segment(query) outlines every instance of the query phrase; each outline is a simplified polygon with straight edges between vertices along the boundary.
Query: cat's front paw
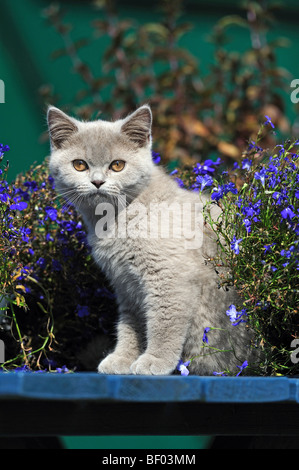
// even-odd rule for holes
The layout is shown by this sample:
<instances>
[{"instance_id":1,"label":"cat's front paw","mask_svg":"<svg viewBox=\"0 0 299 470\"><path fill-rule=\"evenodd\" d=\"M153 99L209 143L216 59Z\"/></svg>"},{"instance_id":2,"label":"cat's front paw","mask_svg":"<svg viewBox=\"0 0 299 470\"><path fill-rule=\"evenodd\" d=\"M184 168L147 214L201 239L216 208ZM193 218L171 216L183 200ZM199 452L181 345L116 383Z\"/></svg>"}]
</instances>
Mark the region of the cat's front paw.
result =
<instances>
[{"instance_id":1,"label":"cat's front paw","mask_svg":"<svg viewBox=\"0 0 299 470\"><path fill-rule=\"evenodd\" d=\"M168 375L172 373L177 365L166 361L165 359L156 357L147 353L142 354L131 366L131 373L138 375Z\"/></svg>"},{"instance_id":2,"label":"cat's front paw","mask_svg":"<svg viewBox=\"0 0 299 470\"><path fill-rule=\"evenodd\" d=\"M103 360L101 362L98 367L98 372L102 374L131 374L130 367L133 361L129 359L119 355L112 353L111 353Z\"/></svg>"}]
</instances>

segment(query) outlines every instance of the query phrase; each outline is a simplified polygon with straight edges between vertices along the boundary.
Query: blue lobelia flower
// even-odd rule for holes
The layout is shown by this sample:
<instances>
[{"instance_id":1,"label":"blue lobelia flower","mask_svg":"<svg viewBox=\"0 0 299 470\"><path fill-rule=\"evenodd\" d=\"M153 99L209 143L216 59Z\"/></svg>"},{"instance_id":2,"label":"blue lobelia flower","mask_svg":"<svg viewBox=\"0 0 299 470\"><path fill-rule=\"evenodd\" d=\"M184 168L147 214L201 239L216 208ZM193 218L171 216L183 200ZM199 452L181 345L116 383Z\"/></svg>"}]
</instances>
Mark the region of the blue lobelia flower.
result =
<instances>
[{"instance_id":1,"label":"blue lobelia flower","mask_svg":"<svg viewBox=\"0 0 299 470\"><path fill-rule=\"evenodd\" d=\"M56 221L57 219L58 214L56 209L50 206L47 206L45 209L46 214L46 218L48 218L53 221Z\"/></svg>"},{"instance_id":2,"label":"blue lobelia flower","mask_svg":"<svg viewBox=\"0 0 299 470\"><path fill-rule=\"evenodd\" d=\"M296 215L291 208L292 207L288 207L286 208L281 211L281 216L285 219L287 219L291 220L292 218L296 216Z\"/></svg>"},{"instance_id":3,"label":"blue lobelia flower","mask_svg":"<svg viewBox=\"0 0 299 470\"><path fill-rule=\"evenodd\" d=\"M0 144L0 153L9 151L10 149L11 148L7 145Z\"/></svg>"},{"instance_id":4,"label":"blue lobelia flower","mask_svg":"<svg viewBox=\"0 0 299 470\"><path fill-rule=\"evenodd\" d=\"M40 257L37 261L36 263L38 267L42 269L42 270L45 269L45 268L47 264L46 260L44 259L46 258Z\"/></svg>"},{"instance_id":5,"label":"blue lobelia flower","mask_svg":"<svg viewBox=\"0 0 299 470\"><path fill-rule=\"evenodd\" d=\"M266 253L271 250L272 252L272 247L276 245L276 243L273 243L269 245L266 245L262 248L264 248L264 253Z\"/></svg>"},{"instance_id":6,"label":"blue lobelia flower","mask_svg":"<svg viewBox=\"0 0 299 470\"><path fill-rule=\"evenodd\" d=\"M60 368L56 368L56 372L60 374L67 373L69 372L69 370L65 365Z\"/></svg>"},{"instance_id":7,"label":"blue lobelia flower","mask_svg":"<svg viewBox=\"0 0 299 470\"><path fill-rule=\"evenodd\" d=\"M205 160L201 165L201 163L197 163L194 168L193 171L195 174L200 175L212 174L216 171L215 170L214 166L218 166L221 162L221 160L219 159L215 162L211 161L213 160L207 159L209 160Z\"/></svg>"},{"instance_id":8,"label":"blue lobelia flower","mask_svg":"<svg viewBox=\"0 0 299 470\"><path fill-rule=\"evenodd\" d=\"M283 197L280 192L275 191L272 195L272 198L275 199L277 205L280 205L283 201ZM274 204L273 202L272 206Z\"/></svg>"},{"instance_id":9,"label":"blue lobelia flower","mask_svg":"<svg viewBox=\"0 0 299 470\"><path fill-rule=\"evenodd\" d=\"M211 329L212 328L208 327L204 329L204 332L202 341L207 344L209 344L209 342L207 334Z\"/></svg>"},{"instance_id":10,"label":"blue lobelia flower","mask_svg":"<svg viewBox=\"0 0 299 470\"><path fill-rule=\"evenodd\" d=\"M253 149L258 152L262 152L263 150L263 148L258 146L255 141L251 141L249 144L248 148L249 150L253 150Z\"/></svg>"},{"instance_id":11,"label":"blue lobelia flower","mask_svg":"<svg viewBox=\"0 0 299 470\"><path fill-rule=\"evenodd\" d=\"M7 203L9 199L9 195L8 194L3 192L4 193L0 193L0 201L3 203Z\"/></svg>"},{"instance_id":12,"label":"blue lobelia flower","mask_svg":"<svg viewBox=\"0 0 299 470\"><path fill-rule=\"evenodd\" d=\"M227 377L227 375L223 370L222 372L218 372L214 371L213 374L214 376L218 376Z\"/></svg>"},{"instance_id":13,"label":"blue lobelia flower","mask_svg":"<svg viewBox=\"0 0 299 470\"><path fill-rule=\"evenodd\" d=\"M211 186L213 183L213 178L210 176L206 174L207 175L201 175L197 176L196 181L197 184L201 185L200 188L201 192L202 191L206 188L204 187Z\"/></svg>"},{"instance_id":14,"label":"blue lobelia flower","mask_svg":"<svg viewBox=\"0 0 299 470\"><path fill-rule=\"evenodd\" d=\"M236 306L232 304L226 312L226 314L230 317L230 321L233 323L235 320L236 322L237 315L237 311Z\"/></svg>"},{"instance_id":15,"label":"blue lobelia flower","mask_svg":"<svg viewBox=\"0 0 299 470\"><path fill-rule=\"evenodd\" d=\"M28 187L27 188L33 192L37 191L38 189L38 185L36 181L28 181L24 183L24 186Z\"/></svg>"},{"instance_id":16,"label":"blue lobelia flower","mask_svg":"<svg viewBox=\"0 0 299 470\"><path fill-rule=\"evenodd\" d=\"M233 194L237 194L238 192L238 191L234 183L232 182L229 183L224 185L223 188L225 194L229 193L227 192L232 192Z\"/></svg>"},{"instance_id":17,"label":"blue lobelia flower","mask_svg":"<svg viewBox=\"0 0 299 470\"><path fill-rule=\"evenodd\" d=\"M28 206L29 205L25 202L21 201L22 202L15 202L14 204L10 205L10 210L16 210L20 211L25 210Z\"/></svg>"},{"instance_id":18,"label":"blue lobelia flower","mask_svg":"<svg viewBox=\"0 0 299 470\"><path fill-rule=\"evenodd\" d=\"M218 201L223 198L224 194L224 191L222 186L219 186L217 189L215 188L212 193L211 195L211 199L217 201Z\"/></svg>"},{"instance_id":19,"label":"blue lobelia flower","mask_svg":"<svg viewBox=\"0 0 299 470\"><path fill-rule=\"evenodd\" d=\"M268 168L268 172L272 172L276 174L278 173L278 169L276 165L271 162L270 164L269 162Z\"/></svg>"},{"instance_id":20,"label":"blue lobelia flower","mask_svg":"<svg viewBox=\"0 0 299 470\"><path fill-rule=\"evenodd\" d=\"M22 241L26 243L30 242L29 241L29 236L31 233L31 229L23 227L19 230L19 232L21 236Z\"/></svg>"},{"instance_id":21,"label":"blue lobelia flower","mask_svg":"<svg viewBox=\"0 0 299 470\"><path fill-rule=\"evenodd\" d=\"M248 170L246 171L250 170L250 169L252 165L252 161L247 158L245 158L242 162L242 169L244 170Z\"/></svg>"},{"instance_id":22,"label":"blue lobelia flower","mask_svg":"<svg viewBox=\"0 0 299 470\"><path fill-rule=\"evenodd\" d=\"M265 185L265 181L267 176L267 173L265 169L263 167L263 169L259 171L261 172L257 172L254 174L254 178L257 180L260 180L264 188Z\"/></svg>"},{"instance_id":23,"label":"blue lobelia flower","mask_svg":"<svg viewBox=\"0 0 299 470\"><path fill-rule=\"evenodd\" d=\"M234 253L238 255L240 251L239 246L239 245L243 240L243 238L237 240L236 237L237 236L234 236L232 241L231 244L231 248L234 252Z\"/></svg>"},{"instance_id":24,"label":"blue lobelia flower","mask_svg":"<svg viewBox=\"0 0 299 470\"><path fill-rule=\"evenodd\" d=\"M266 120L267 119L264 123L264 125L266 125L270 124L273 129L275 129L275 127L271 120L271 118L267 115L265 115Z\"/></svg>"},{"instance_id":25,"label":"blue lobelia flower","mask_svg":"<svg viewBox=\"0 0 299 470\"><path fill-rule=\"evenodd\" d=\"M21 273L19 277L18 275L18 281L22 281L22 280L26 279L26 278L30 273L33 270L29 267L31 266L25 266L21 269Z\"/></svg>"},{"instance_id":26,"label":"blue lobelia flower","mask_svg":"<svg viewBox=\"0 0 299 470\"><path fill-rule=\"evenodd\" d=\"M232 194L236 194L239 192L238 191L234 183L232 182L229 183L222 185L221 184L218 188L214 188L213 193L212 191L211 198L213 200L218 201L224 197L222 196L224 196L230 192L234 193Z\"/></svg>"},{"instance_id":27,"label":"blue lobelia flower","mask_svg":"<svg viewBox=\"0 0 299 470\"><path fill-rule=\"evenodd\" d=\"M179 360L179 362L177 366L177 370L180 371L181 375L184 376L188 376L190 372L189 371L187 368L191 362L190 360L189 360L184 363L183 362L182 360Z\"/></svg>"},{"instance_id":28,"label":"blue lobelia flower","mask_svg":"<svg viewBox=\"0 0 299 470\"><path fill-rule=\"evenodd\" d=\"M241 371L237 374L236 375L237 377L242 373L244 369L248 367L248 363L246 360L241 366L237 366L240 370Z\"/></svg>"},{"instance_id":29,"label":"blue lobelia flower","mask_svg":"<svg viewBox=\"0 0 299 470\"><path fill-rule=\"evenodd\" d=\"M48 181L50 185L54 190L55 188L55 182L54 178L50 175L48 177Z\"/></svg>"},{"instance_id":30,"label":"blue lobelia flower","mask_svg":"<svg viewBox=\"0 0 299 470\"><path fill-rule=\"evenodd\" d=\"M83 318L87 316L89 316L89 308L88 306L84 306L78 305L76 311L79 318Z\"/></svg>"},{"instance_id":31,"label":"blue lobelia flower","mask_svg":"<svg viewBox=\"0 0 299 470\"><path fill-rule=\"evenodd\" d=\"M156 164L160 163L161 159L161 157L159 153L152 151L152 158L154 163Z\"/></svg>"},{"instance_id":32,"label":"blue lobelia flower","mask_svg":"<svg viewBox=\"0 0 299 470\"><path fill-rule=\"evenodd\" d=\"M288 249L290 250L284 250L284 249L280 251L281 256L286 257L288 259L290 259L295 250L295 247L293 245Z\"/></svg>"},{"instance_id":33,"label":"blue lobelia flower","mask_svg":"<svg viewBox=\"0 0 299 470\"><path fill-rule=\"evenodd\" d=\"M246 217L243 221L245 228L247 233L250 233L251 231L251 221L247 218Z\"/></svg>"},{"instance_id":34,"label":"blue lobelia flower","mask_svg":"<svg viewBox=\"0 0 299 470\"><path fill-rule=\"evenodd\" d=\"M183 188L185 187L185 185L181 178L176 177L175 180L180 187Z\"/></svg>"},{"instance_id":35,"label":"blue lobelia flower","mask_svg":"<svg viewBox=\"0 0 299 470\"><path fill-rule=\"evenodd\" d=\"M226 315L228 315L233 326L237 326L241 323L246 323L246 319L245 321L242 317L245 315L247 315L246 310L247 309L243 309L239 312L237 311L236 306L232 304L230 306L226 312Z\"/></svg>"}]
</instances>

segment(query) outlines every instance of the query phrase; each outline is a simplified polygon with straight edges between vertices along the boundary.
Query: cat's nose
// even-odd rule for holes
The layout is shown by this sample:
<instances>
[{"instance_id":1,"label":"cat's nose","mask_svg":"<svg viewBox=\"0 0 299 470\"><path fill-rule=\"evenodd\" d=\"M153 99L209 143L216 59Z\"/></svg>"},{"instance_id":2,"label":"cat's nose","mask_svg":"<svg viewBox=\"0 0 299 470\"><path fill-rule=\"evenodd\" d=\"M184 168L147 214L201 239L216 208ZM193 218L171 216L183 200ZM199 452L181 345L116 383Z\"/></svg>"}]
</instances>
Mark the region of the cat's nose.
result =
<instances>
[{"instance_id":1,"label":"cat's nose","mask_svg":"<svg viewBox=\"0 0 299 470\"><path fill-rule=\"evenodd\" d=\"M95 180L90 182L98 189L106 182L104 181L99 180Z\"/></svg>"}]
</instances>

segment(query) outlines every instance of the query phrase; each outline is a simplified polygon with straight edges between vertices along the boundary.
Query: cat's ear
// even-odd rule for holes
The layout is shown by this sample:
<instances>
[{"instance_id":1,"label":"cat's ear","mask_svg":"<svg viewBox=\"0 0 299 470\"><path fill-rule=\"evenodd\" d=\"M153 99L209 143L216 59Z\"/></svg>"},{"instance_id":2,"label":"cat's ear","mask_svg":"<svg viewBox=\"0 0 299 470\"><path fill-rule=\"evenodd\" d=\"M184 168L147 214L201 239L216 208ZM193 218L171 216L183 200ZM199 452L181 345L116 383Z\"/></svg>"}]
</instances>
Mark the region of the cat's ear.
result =
<instances>
[{"instance_id":1,"label":"cat's ear","mask_svg":"<svg viewBox=\"0 0 299 470\"><path fill-rule=\"evenodd\" d=\"M128 136L130 140L137 144L139 147L143 147L151 143L152 114L150 107L147 104L139 108L125 119L123 124L120 130Z\"/></svg>"},{"instance_id":2,"label":"cat's ear","mask_svg":"<svg viewBox=\"0 0 299 470\"><path fill-rule=\"evenodd\" d=\"M60 148L65 141L73 134L78 131L78 127L76 125L76 121L68 116L62 111L55 107L51 106L48 110L47 117L51 145L52 149L56 150Z\"/></svg>"}]
</instances>

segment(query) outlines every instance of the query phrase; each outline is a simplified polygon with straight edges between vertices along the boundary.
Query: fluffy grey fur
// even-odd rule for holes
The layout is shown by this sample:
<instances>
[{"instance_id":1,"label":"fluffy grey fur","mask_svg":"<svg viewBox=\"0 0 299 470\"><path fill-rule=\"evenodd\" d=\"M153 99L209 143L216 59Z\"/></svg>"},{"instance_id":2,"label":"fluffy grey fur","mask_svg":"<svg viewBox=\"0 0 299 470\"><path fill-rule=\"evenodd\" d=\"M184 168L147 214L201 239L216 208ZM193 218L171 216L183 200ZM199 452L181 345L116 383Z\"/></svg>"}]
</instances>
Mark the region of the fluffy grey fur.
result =
<instances>
[{"instance_id":1,"label":"fluffy grey fur","mask_svg":"<svg viewBox=\"0 0 299 470\"><path fill-rule=\"evenodd\" d=\"M119 310L119 319L117 327L117 343L114 351L101 361L98 369L99 373L118 374L150 374L155 375L172 374L181 358L184 362L196 356L190 365L190 372L202 375L208 375L228 369L238 372L237 366L249 359L250 337L244 323L234 327L225 312L232 303L240 302L233 289L220 287L219 276L208 259L216 253L216 244L211 229L201 224L198 194L180 188L174 180L161 168L153 164L151 152L151 135L152 115L149 106L143 106L126 118L112 123L100 120L93 122L82 122L68 116L56 108L49 107L48 118L52 152L50 162L50 170L55 179L57 190L68 200L74 203L84 219L88 232L88 239L97 265L104 271L116 294ZM192 222L203 239L201 246L192 247L192 233L180 238L174 237L172 231L166 236L162 234L168 221L152 209L157 203L187 205L191 206ZM117 233L120 222L117 216L124 217L126 227L136 223L135 215L139 212L138 227L144 234L149 235L149 220L160 229L158 236L118 236L111 238L97 236L97 228L105 219ZM97 209L98 203L113 203L116 217L105 218L105 214ZM178 211L172 211L170 218L173 227L181 224L183 215ZM77 171L72 164L77 158L88 163L87 171ZM111 163L117 160L126 162L123 171L116 172L111 169ZM209 347L202 340L205 327L219 328L208 333ZM229 351L219 353L213 348Z\"/></svg>"}]
</instances>

